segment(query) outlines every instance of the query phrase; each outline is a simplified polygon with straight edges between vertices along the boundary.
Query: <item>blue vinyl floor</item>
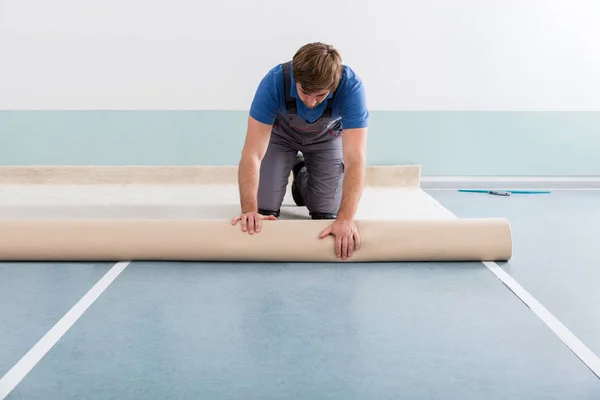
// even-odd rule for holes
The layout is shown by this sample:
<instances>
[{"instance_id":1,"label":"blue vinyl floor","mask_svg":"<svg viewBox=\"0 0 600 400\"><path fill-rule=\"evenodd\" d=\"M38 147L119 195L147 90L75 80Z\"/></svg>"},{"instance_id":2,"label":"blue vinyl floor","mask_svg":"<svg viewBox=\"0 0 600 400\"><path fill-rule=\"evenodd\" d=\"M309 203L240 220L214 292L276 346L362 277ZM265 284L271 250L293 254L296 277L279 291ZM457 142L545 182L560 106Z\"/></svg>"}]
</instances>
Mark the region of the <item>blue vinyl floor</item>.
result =
<instances>
[{"instance_id":1,"label":"blue vinyl floor","mask_svg":"<svg viewBox=\"0 0 600 400\"><path fill-rule=\"evenodd\" d=\"M487 399L570 399L600 400L600 379L510 290L482 263L386 263L364 264L194 263L132 262L122 272L13 389L6 399L214 399ZM459 217L504 216L510 218L514 239L514 257L509 263L497 263L553 314L596 355L600 355L600 191L557 191L547 195L516 195L506 197L442 190L428 192ZM0 263L0 377L4 376L100 278L113 268L114 263Z\"/></svg>"}]
</instances>

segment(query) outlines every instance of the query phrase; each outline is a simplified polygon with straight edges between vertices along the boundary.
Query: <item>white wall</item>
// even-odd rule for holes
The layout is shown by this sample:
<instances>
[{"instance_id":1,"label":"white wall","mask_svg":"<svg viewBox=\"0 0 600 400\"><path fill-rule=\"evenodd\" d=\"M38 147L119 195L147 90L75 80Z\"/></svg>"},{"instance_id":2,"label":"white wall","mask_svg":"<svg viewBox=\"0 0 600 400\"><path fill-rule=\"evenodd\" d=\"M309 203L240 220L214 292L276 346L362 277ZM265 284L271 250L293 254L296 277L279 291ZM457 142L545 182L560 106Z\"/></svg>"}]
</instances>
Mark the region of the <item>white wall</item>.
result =
<instances>
[{"instance_id":1,"label":"white wall","mask_svg":"<svg viewBox=\"0 0 600 400\"><path fill-rule=\"evenodd\" d=\"M289 59L298 47L307 42L319 40L332 43L341 50L344 60L358 71L367 85L370 105L373 110L469 109L536 110L600 110L600 3L596 0L369 0L304 0L300 2L267 0L208 1L180 0L0 0L0 109L247 109L259 79L275 63Z\"/></svg>"}]
</instances>

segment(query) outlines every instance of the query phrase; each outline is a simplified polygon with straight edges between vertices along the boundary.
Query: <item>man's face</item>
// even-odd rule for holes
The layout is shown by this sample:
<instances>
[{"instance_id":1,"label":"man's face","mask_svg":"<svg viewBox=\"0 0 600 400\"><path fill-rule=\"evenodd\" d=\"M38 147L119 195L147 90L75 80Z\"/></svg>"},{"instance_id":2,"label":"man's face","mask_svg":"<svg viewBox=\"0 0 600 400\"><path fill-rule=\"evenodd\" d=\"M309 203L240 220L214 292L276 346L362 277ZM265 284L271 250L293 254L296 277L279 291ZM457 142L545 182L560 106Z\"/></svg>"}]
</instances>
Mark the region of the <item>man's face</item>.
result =
<instances>
[{"instance_id":1,"label":"man's face","mask_svg":"<svg viewBox=\"0 0 600 400\"><path fill-rule=\"evenodd\" d=\"M303 90L299 83L296 82L297 92L302 102L310 109L314 108L326 99L329 93L329 90L323 90L316 93L308 93Z\"/></svg>"}]
</instances>

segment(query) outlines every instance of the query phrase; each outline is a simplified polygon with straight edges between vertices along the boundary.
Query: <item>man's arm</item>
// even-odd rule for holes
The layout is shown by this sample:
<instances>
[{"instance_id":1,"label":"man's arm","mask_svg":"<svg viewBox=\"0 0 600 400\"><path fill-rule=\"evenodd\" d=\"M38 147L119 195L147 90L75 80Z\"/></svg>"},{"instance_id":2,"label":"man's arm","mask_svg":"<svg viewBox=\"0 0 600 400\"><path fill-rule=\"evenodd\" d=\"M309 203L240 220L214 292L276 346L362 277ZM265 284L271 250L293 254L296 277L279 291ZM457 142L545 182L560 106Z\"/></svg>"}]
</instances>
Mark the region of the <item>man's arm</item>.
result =
<instances>
[{"instance_id":1,"label":"man's arm","mask_svg":"<svg viewBox=\"0 0 600 400\"><path fill-rule=\"evenodd\" d=\"M350 221L354 219L363 190L364 184L366 164L366 146L367 128L356 128L343 130L342 137L343 155L345 167L341 205L338 214L338 220L343 220Z\"/></svg>"},{"instance_id":2,"label":"man's arm","mask_svg":"<svg viewBox=\"0 0 600 400\"><path fill-rule=\"evenodd\" d=\"M264 124L249 116L247 132L238 169L238 178L241 208L242 213L253 212L258 212L257 195L259 182L260 166L267 149L271 132L272 125Z\"/></svg>"}]
</instances>

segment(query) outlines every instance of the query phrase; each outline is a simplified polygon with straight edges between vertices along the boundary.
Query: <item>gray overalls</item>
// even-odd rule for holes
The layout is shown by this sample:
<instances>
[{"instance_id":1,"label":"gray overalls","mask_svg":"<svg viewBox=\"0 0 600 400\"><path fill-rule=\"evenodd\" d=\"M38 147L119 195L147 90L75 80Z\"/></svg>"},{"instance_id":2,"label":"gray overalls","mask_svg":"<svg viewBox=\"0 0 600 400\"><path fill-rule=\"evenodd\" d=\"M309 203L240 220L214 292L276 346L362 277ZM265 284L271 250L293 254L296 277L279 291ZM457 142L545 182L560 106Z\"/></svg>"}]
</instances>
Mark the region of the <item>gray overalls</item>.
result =
<instances>
[{"instance_id":1,"label":"gray overalls","mask_svg":"<svg viewBox=\"0 0 600 400\"><path fill-rule=\"evenodd\" d=\"M297 115L296 99L290 96L291 79L290 62L283 64L284 86L286 102L286 114L279 113L273 125L269 144L264 158L261 164L258 193L258 205L260 214L279 216L289 177L293 167L295 177L292 192L297 205L306 205L313 219L335 219L340 205L344 172L340 118L332 119L332 105L337 93L335 90L321 117L313 123L306 122ZM299 152L303 153L304 163L295 164Z\"/></svg>"}]
</instances>

